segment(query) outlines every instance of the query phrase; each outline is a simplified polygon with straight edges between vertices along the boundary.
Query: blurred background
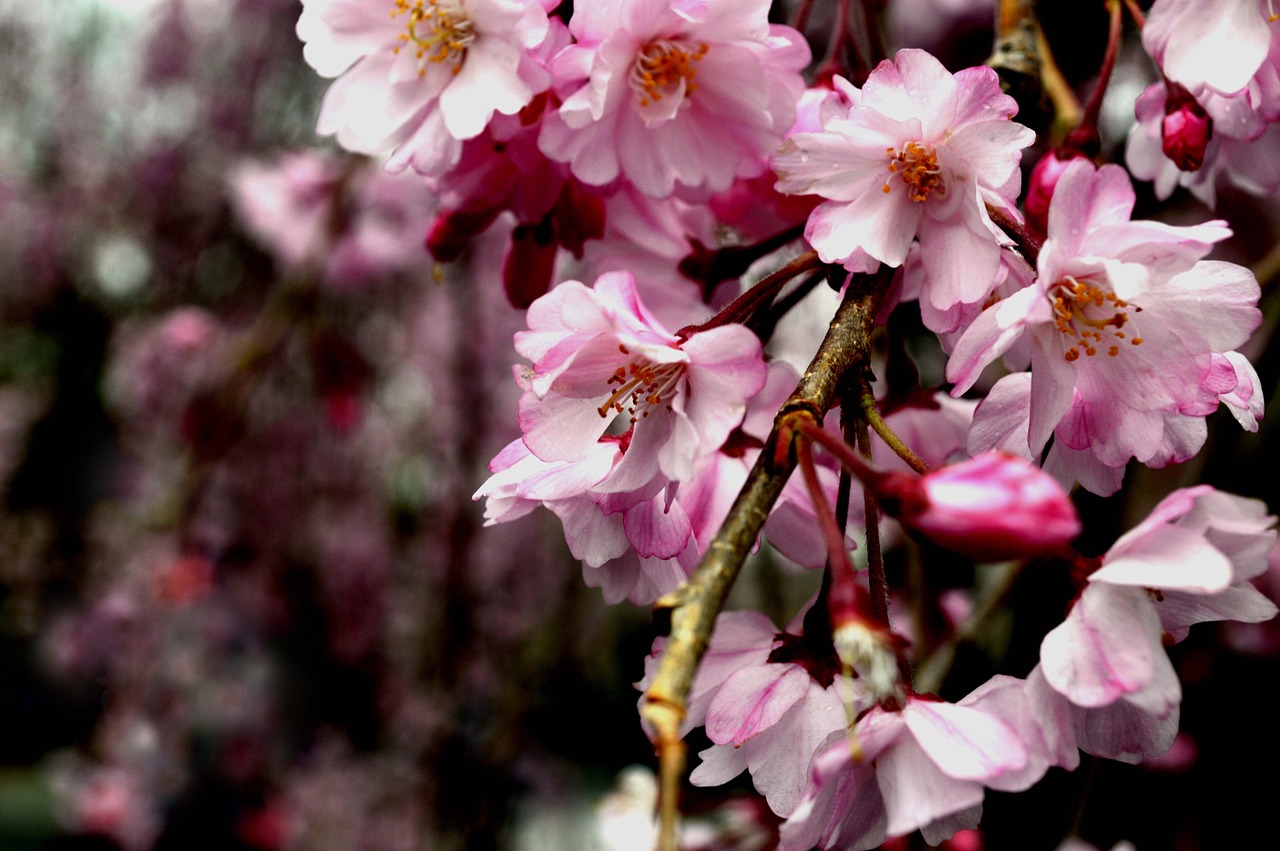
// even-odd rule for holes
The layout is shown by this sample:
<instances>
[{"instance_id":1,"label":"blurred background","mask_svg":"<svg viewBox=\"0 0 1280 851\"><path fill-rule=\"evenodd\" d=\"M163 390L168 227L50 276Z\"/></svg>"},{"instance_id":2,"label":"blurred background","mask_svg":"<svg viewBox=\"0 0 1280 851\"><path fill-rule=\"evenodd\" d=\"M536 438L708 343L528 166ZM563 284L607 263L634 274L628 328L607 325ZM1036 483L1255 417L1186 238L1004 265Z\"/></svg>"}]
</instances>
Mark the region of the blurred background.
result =
<instances>
[{"instance_id":1,"label":"blurred background","mask_svg":"<svg viewBox=\"0 0 1280 851\"><path fill-rule=\"evenodd\" d=\"M0 789L0 851L189 849L316 850L641 848L652 789L644 769L653 756L635 715L636 688L654 632L648 610L604 604L567 552L556 521L546 511L509 525L482 529L482 506L471 501L491 457L517 434L510 336L522 324L497 283L509 223L497 222L460 261L438 269L420 247L436 208L423 182L342 153L312 132L325 83L302 62L297 0L0 0ZM1242 772L1279 756L1264 684L1276 677L1277 637L1266 627L1223 634L1209 627L1178 648L1187 735L1164 764L1052 775L1028 796L988 796L988 847L1051 848L1077 818L1084 787L1094 789L1082 822L1099 843L1132 837L1141 849L1213 847L1247 836L1265 796ZM1201 462L1214 485L1275 502L1272 429L1243 436L1219 414ZM975 19L969 2L935 17L904 1L898 41L949 38L952 64L981 61L990 43L989 8ZM741 783L689 797L694 812L731 802L743 835L713 830L703 848L766 848L775 822ZM1134 476L1131 504L1084 502L1103 547L1169 489L1200 474L1190 467ZM764 557L735 598L785 623L814 588ZM1258 262L1272 239L1272 209L1230 194L1223 203L1238 231L1256 230L1231 260ZM1073 81L1095 72L1105 26L1061 57ZM1269 392L1279 372L1268 324L1251 352ZM602 823L644 814L628 838L602 839ZM926 20L952 29L903 35Z\"/></svg>"},{"instance_id":2,"label":"blurred background","mask_svg":"<svg viewBox=\"0 0 1280 851\"><path fill-rule=\"evenodd\" d=\"M604 607L543 517L481 532L481 505L471 502L490 458L517 433L510 339L520 320L496 284L501 250L477 250L439 274L421 247L434 203L418 178L395 178L318 140L312 131L325 84L302 61L295 0L0 0L0 597L0 849L396 849L509 847L552 814L593 806L575 790L602 794L620 768L651 753L635 718L635 688L651 638L645 611Z\"/></svg>"}]
</instances>

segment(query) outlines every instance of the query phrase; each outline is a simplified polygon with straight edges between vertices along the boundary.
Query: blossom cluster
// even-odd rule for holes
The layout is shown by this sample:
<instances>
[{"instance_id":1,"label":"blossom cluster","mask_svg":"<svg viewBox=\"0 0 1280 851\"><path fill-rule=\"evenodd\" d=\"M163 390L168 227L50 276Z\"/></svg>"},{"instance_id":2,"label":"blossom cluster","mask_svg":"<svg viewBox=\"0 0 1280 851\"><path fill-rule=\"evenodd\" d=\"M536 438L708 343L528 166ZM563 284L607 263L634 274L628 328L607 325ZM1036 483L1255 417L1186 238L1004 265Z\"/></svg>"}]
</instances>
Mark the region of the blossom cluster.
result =
<instances>
[{"instance_id":1,"label":"blossom cluster","mask_svg":"<svg viewBox=\"0 0 1280 851\"><path fill-rule=\"evenodd\" d=\"M608 603L681 605L690 573L736 544L715 537L725 520L757 512L769 556L823 572L821 591L783 631L759 612L722 612L683 707L683 731L702 725L709 740L691 782L719 786L746 770L780 823L780 848L865 849L918 830L932 844L979 826L985 790L1026 791L1052 767L1074 770L1082 753L1131 762L1163 755L1178 732L1181 687L1167 649L1201 621L1265 622L1277 609L1250 581L1265 573L1277 533L1265 503L1200 485L1175 489L1105 552L1075 511L1073 487L1104 498L1120 492L1133 468L1177 465L1199 454L1220 406L1252 432L1263 415L1263 383L1243 352L1262 322L1259 282L1249 268L1211 256L1234 232L1223 218L1182 225L1134 217L1138 197L1130 176L1153 181L1162 199L1179 183L1210 202L1219 175L1263 195L1280 189L1269 140L1280 116L1280 53L1259 2L1221 2L1210 27L1192 2L1157 0L1141 36L1164 78L1136 100L1126 168L1082 150L1097 135L1098 108L1086 109L1075 145L1047 152L1023 193L1024 154L1050 138L1019 122L1019 103L989 65L951 71L929 51L907 47L862 67L834 47L816 69L806 32L771 21L764 0L637 0L575 4L570 14L543 0L305 0L297 29L314 70L331 78L317 127L352 152L385 158L386 169L431 200L421 236L437 262L468 264L487 230L503 244L502 288L524 317L515 338L516 423L476 493L492 526L547 508L559 520L569 550ZM907 626L892 606L925 606L875 568L887 547L916 548L929 575L955 557L1068 572L1073 590L1061 622L1041 635L1037 665L947 697L912 663L940 659L947 641ZM872 318L857 368L841 375L838 417L803 394L841 338L836 308L861 300ZM922 387L900 330L917 306L949 388ZM338 253L332 230L284 239L246 204L247 224L289 256ZM800 467L766 502L751 503L745 482ZM837 21L840 40L875 45L864 22ZM660 639L642 688L653 687L663 647ZM874 568L855 576L853 558Z\"/></svg>"}]
</instances>

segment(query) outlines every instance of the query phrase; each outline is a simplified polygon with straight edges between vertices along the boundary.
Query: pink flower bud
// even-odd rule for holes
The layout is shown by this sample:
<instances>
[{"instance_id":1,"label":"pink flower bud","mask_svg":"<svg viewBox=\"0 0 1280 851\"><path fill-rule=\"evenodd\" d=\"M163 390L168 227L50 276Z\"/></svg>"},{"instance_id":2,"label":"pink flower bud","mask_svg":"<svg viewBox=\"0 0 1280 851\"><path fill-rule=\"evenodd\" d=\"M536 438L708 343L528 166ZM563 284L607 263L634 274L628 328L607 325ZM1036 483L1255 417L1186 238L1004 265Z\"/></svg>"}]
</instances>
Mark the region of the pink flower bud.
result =
<instances>
[{"instance_id":1,"label":"pink flower bud","mask_svg":"<svg viewBox=\"0 0 1280 851\"><path fill-rule=\"evenodd\" d=\"M993 451L918 477L902 474L888 474L877 489L886 511L939 545L981 561L994 561L1047 554L1070 542L1081 530L1080 520L1068 496L1053 478L1023 459Z\"/></svg>"},{"instance_id":2,"label":"pink flower bud","mask_svg":"<svg viewBox=\"0 0 1280 851\"><path fill-rule=\"evenodd\" d=\"M1042 238L1047 232L1048 212L1051 199L1059 178L1074 159L1082 158L1082 154L1064 149L1050 151L1040 158L1032 170L1028 183L1027 195L1023 205L1028 229L1035 235Z\"/></svg>"},{"instance_id":3,"label":"pink flower bud","mask_svg":"<svg viewBox=\"0 0 1280 851\"><path fill-rule=\"evenodd\" d=\"M1162 151L1182 171L1193 172L1199 170L1203 164L1207 146L1212 134L1212 120L1190 94L1179 85L1171 83L1165 109L1166 113L1162 123Z\"/></svg>"},{"instance_id":4,"label":"pink flower bud","mask_svg":"<svg viewBox=\"0 0 1280 851\"><path fill-rule=\"evenodd\" d=\"M488 228L496 218L501 209L494 207L472 210L462 210L446 211L439 214L427 234L424 243L426 248L438 262L452 262L460 257L473 237Z\"/></svg>"}]
</instances>

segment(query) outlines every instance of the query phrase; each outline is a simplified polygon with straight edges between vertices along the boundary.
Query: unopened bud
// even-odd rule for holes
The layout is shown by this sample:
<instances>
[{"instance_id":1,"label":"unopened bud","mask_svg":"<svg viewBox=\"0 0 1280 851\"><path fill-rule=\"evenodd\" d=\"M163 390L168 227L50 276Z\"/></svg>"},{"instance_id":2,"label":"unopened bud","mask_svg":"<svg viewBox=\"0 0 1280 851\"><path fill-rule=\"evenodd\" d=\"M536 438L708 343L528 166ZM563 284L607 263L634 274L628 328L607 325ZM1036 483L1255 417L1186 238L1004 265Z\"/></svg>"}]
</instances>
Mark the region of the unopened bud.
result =
<instances>
[{"instance_id":1,"label":"unopened bud","mask_svg":"<svg viewBox=\"0 0 1280 851\"><path fill-rule=\"evenodd\" d=\"M446 211L439 214L428 232L424 241L425 247L438 262L449 262L458 259L465 250L473 237L488 228L496 218L501 209L495 207L471 211L464 210Z\"/></svg>"},{"instance_id":2,"label":"unopened bud","mask_svg":"<svg viewBox=\"0 0 1280 851\"><path fill-rule=\"evenodd\" d=\"M1024 459L993 450L966 461L917 477L906 474L891 474L879 483L878 494L886 511L935 543L979 561L996 561L1050 554L1071 541L1082 530L1079 518L1070 498L1053 478Z\"/></svg>"},{"instance_id":3,"label":"unopened bud","mask_svg":"<svg viewBox=\"0 0 1280 851\"><path fill-rule=\"evenodd\" d=\"M1029 178L1027 194L1024 204L1024 209L1027 227L1035 235L1042 238L1046 235L1049 206L1058 180L1072 161L1084 155L1066 150L1052 150L1041 157L1033 169Z\"/></svg>"},{"instance_id":4,"label":"unopened bud","mask_svg":"<svg viewBox=\"0 0 1280 851\"><path fill-rule=\"evenodd\" d=\"M1212 120L1186 90L1176 84L1171 84L1166 104L1166 113L1162 123L1162 152L1182 171L1193 172L1199 170L1203 164L1207 146L1212 135Z\"/></svg>"}]
</instances>

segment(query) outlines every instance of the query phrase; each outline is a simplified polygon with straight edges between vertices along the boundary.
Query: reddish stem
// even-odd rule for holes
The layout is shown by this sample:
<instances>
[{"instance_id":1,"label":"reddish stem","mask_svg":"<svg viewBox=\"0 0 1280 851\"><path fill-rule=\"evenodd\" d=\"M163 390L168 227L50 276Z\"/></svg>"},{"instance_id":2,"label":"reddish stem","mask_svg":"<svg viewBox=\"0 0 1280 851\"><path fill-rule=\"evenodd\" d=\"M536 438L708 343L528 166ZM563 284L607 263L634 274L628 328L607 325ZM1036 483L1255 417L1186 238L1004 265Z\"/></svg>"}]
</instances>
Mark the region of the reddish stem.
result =
<instances>
[{"instance_id":1,"label":"reddish stem","mask_svg":"<svg viewBox=\"0 0 1280 851\"><path fill-rule=\"evenodd\" d=\"M1063 148L1078 150L1090 157L1096 155L1100 148L1100 139L1098 131L1098 121L1103 100L1114 68L1122 33L1122 20L1120 0L1110 0L1107 4L1110 18L1108 41L1097 83L1084 110L1079 126L1069 134L1064 142Z\"/></svg>"},{"instance_id":2,"label":"reddish stem","mask_svg":"<svg viewBox=\"0 0 1280 851\"><path fill-rule=\"evenodd\" d=\"M827 543L828 557L827 567L831 581L827 602L831 625L837 627L852 620L866 620L869 607L866 593L857 582L845 543L845 533L840 527L832 507L820 483L808 441L802 438L796 442L797 464L813 504L820 529Z\"/></svg>"},{"instance_id":3,"label":"reddish stem","mask_svg":"<svg viewBox=\"0 0 1280 851\"><path fill-rule=\"evenodd\" d=\"M677 331L677 337L684 340L697 333L732 323L745 323L759 309L773 299L789 281L800 274L821 265L816 251L809 250L766 277L731 302L705 322L686 326Z\"/></svg>"}]
</instances>

